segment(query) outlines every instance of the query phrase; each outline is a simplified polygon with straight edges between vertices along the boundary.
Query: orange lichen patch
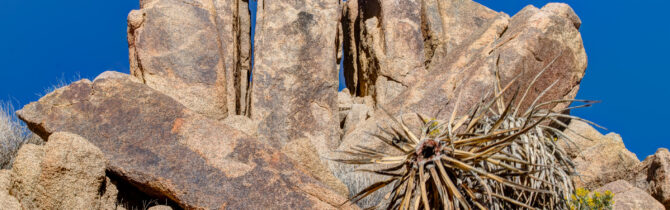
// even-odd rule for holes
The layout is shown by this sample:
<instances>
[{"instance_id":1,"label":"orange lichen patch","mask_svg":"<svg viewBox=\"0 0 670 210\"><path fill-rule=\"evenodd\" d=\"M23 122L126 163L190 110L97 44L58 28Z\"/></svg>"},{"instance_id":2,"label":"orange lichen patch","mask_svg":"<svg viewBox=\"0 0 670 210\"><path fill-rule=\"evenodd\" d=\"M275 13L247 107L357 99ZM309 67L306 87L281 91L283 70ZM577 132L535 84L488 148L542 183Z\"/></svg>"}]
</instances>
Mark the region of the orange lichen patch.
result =
<instances>
[{"instance_id":1,"label":"orange lichen patch","mask_svg":"<svg viewBox=\"0 0 670 210\"><path fill-rule=\"evenodd\" d=\"M183 118L178 118L174 120L173 126L171 130L171 133L175 134L176 133L179 131L182 126L184 122Z\"/></svg>"}]
</instances>

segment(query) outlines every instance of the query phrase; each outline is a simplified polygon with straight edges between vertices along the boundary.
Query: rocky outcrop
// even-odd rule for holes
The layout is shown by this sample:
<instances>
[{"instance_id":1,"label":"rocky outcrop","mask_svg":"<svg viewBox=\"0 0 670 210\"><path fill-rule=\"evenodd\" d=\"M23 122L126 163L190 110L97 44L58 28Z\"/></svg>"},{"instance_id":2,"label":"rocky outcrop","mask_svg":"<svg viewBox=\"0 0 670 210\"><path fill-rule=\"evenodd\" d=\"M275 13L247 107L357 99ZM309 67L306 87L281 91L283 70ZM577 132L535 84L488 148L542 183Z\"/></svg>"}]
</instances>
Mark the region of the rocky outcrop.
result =
<instances>
[{"instance_id":1,"label":"rocky outcrop","mask_svg":"<svg viewBox=\"0 0 670 210\"><path fill-rule=\"evenodd\" d=\"M614 182L609 183L595 190L599 192L611 191L614 195L613 202L614 200L613 210L636 210L640 209L651 210L661 210L665 209L661 203L660 203L644 191L640 189L635 187L629 183L623 180L619 180Z\"/></svg>"},{"instance_id":2,"label":"rocky outcrop","mask_svg":"<svg viewBox=\"0 0 670 210\"><path fill-rule=\"evenodd\" d=\"M371 117L373 109L365 104L352 104L351 109L346 116L345 119L344 123L342 128L345 135L349 133L358 127L361 123L365 121L369 118Z\"/></svg>"},{"instance_id":3,"label":"rocky outcrop","mask_svg":"<svg viewBox=\"0 0 670 210\"><path fill-rule=\"evenodd\" d=\"M627 150L621 137L615 133L610 133L604 136L588 124L584 122L576 120L572 120L564 132L570 139L562 139L558 142L573 159L578 174L573 178L576 187L584 187L590 189L594 189L605 184L621 179L625 179L637 166L640 162L635 154Z\"/></svg>"},{"instance_id":4,"label":"rocky outcrop","mask_svg":"<svg viewBox=\"0 0 670 210\"><path fill-rule=\"evenodd\" d=\"M407 75L415 72L425 71L424 38L422 34L422 1L414 0L351 0L346 2L343 18L344 41L345 57L344 72L347 83L347 88L354 94L363 96L368 95L373 96L376 102L383 104L390 101L407 88L410 84Z\"/></svg>"},{"instance_id":5,"label":"rocky outcrop","mask_svg":"<svg viewBox=\"0 0 670 210\"><path fill-rule=\"evenodd\" d=\"M194 113L172 98L127 77L100 79L93 82L82 80L60 89L25 107L16 114L29 125L32 131L45 138L62 131L75 133L87 139L94 145L101 149L107 162L107 171L159 200L168 199L185 208L210 208L252 209L272 206L277 208L324 209L333 208L346 200L306 174L300 167L296 167L289 159L271 146L226 125L222 122Z\"/></svg>"},{"instance_id":6,"label":"rocky outcrop","mask_svg":"<svg viewBox=\"0 0 670 210\"><path fill-rule=\"evenodd\" d=\"M459 115L468 112L473 105L490 96L496 86L504 86L519 77L511 88L519 88L527 96L519 98L521 115L548 87L552 87L536 103L560 99L574 99L586 66L586 57L579 31L580 21L569 6L555 3L549 4L540 9L528 6L511 18L505 14L496 12L471 1L422 1L426 4L436 4L440 10L433 10L434 6L405 3L398 5L414 9L402 10L389 9L371 16L369 11L384 10L385 1L347 1L344 25L353 26L354 41L366 42L355 47L345 46L346 50L355 50L352 57L345 56L345 71L349 61L357 66L376 65L381 61L371 59L361 50L367 50L368 43L385 43L390 41L377 38L365 27L372 26L383 31L386 23L401 17L414 17L414 12L419 12L419 22L414 18L402 19L407 23L424 25L411 32L404 32L405 36L418 34L431 43L419 43L421 51L408 51L414 55L421 55L421 66L425 66L425 70L402 69L402 79L395 79L408 87L396 97L387 97L382 100L375 95L376 103L385 107L392 113L420 113L434 118L448 119L457 104ZM376 109L371 118L344 136L339 150L347 150L349 146L360 144L372 148L380 148L383 144L365 133L377 131L377 126L389 121L380 109ZM337 166L336 174L355 192L359 190L357 186L368 186L378 179ZM346 84L359 97L368 95L370 91L362 91L361 84L371 84L361 74L370 76L369 71L361 67L345 75L348 80L359 81ZM407 52L406 48L400 47L396 44L377 44L381 52ZM552 108L559 111L569 105L565 103ZM415 39L407 39L410 45L416 45ZM512 98L513 91L508 91L507 99ZM394 89L390 87L380 86L375 88ZM352 34L345 26L345 34ZM460 95L460 103L456 102ZM432 52L426 53L427 48Z\"/></svg>"},{"instance_id":7,"label":"rocky outcrop","mask_svg":"<svg viewBox=\"0 0 670 210\"><path fill-rule=\"evenodd\" d=\"M416 134L422 122L416 114L442 119L450 118L452 111L461 116L479 102L492 98L492 92L514 81L510 88L519 90L519 115L534 104L553 100L574 99L587 64L579 28L582 22L567 4L551 3L541 8L528 6L512 17L469 0L436 0L258 1L253 86L251 80L251 22L247 0L140 0L140 9L128 14L128 37L131 75L109 71L91 81L83 80L57 90L16 112L35 134L49 141L44 145L27 144L20 150L12 171L0 171L0 207L14 209L79 209L83 208L118 209L117 200L133 189L142 196L165 201L168 206L155 206L150 209L256 209L270 207L280 209L310 209L359 208L354 205L341 206L349 196L387 177L359 171L355 167L329 161L342 157L336 150L347 150L357 145L392 153L371 135L393 123L380 107L401 118ZM569 138L558 141L573 159L579 176L574 177L575 186L615 192L615 209L663 209L654 198L670 209L670 152L662 149L641 163L634 154L626 150L621 137L613 133L603 135L585 123L573 120L565 131ZM375 206L389 190L381 190L358 203L363 207ZM339 62L342 57L347 90L337 93ZM549 107L565 113L569 102ZM509 91L503 97L510 100L515 91Z\"/></svg>"},{"instance_id":8,"label":"rocky outcrop","mask_svg":"<svg viewBox=\"0 0 670 210\"><path fill-rule=\"evenodd\" d=\"M117 191L113 191L113 186L108 186L105 175L105 160L101 151L96 147L78 135L67 133L55 133L49 137L49 141L43 146L29 144L22 147L11 173L11 184L9 192L19 200L23 208L29 209L115 209Z\"/></svg>"},{"instance_id":9,"label":"rocky outcrop","mask_svg":"<svg viewBox=\"0 0 670 210\"><path fill-rule=\"evenodd\" d=\"M342 131L342 135L346 135L348 133L352 131L359 126L359 124L371 117L374 111L374 102L371 96L361 97L354 97L350 95L349 90L345 88L342 91L338 92L339 121Z\"/></svg>"},{"instance_id":10,"label":"rocky outcrop","mask_svg":"<svg viewBox=\"0 0 670 210\"><path fill-rule=\"evenodd\" d=\"M342 126L346 117L351 109L353 103L353 99L351 94L350 94L348 89L344 88L342 91L338 92L337 100L338 108L338 114L340 125Z\"/></svg>"},{"instance_id":11,"label":"rocky outcrop","mask_svg":"<svg viewBox=\"0 0 670 210\"><path fill-rule=\"evenodd\" d=\"M317 178L325 182L334 189L344 188L332 175L327 166L328 162L320 156L336 148L339 142L337 94L338 82L338 68L339 34L340 5L338 1L317 0L311 1L269 1L259 0L258 5L255 44L255 57L251 107L251 117L259 122L258 134L259 139L284 152L291 158L319 157L320 161L301 159L295 160L303 165ZM311 153L310 155L289 154L288 152ZM300 145L295 147L290 145Z\"/></svg>"},{"instance_id":12,"label":"rocky outcrop","mask_svg":"<svg viewBox=\"0 0 670 210\"><path fill-rule=\"evenodd\" d=\"M130 55L131 73L149 86L175 99L189 108L201 114L219 119L236 114L245 114L248 105L247 94L250 69L250 26L248 2L244 0L142 0L140 10L131 11L128 17L128 39Z\"/></svg>"},{"instance_id":13,"label":"rocky outcrop","mask_svg":"<svg viewBox=\"0 0 670 210\"><path fill-rule=\"evenodd\" d=\"M11 185L11 170L1 169L0 172L0 206L1 206L6 209L21 209L22 207L21 205L15 197L9 194L9 190Z\"/></svg>"},{"instance_id":14,"label":"rocky outcrop","mask_svg":"<svg viewBox=\"0 0 670 210\"><path fill-rule=\"evenodd\" d=\"M258 122L251 119L245 116L239 115L232 115L222 120L223 123L233 128L241 131L250 136L258 137L257 136Z\"/></svg>"},{"instance_id":15,"label":"rocky outcrop","mask_svg":"<svg viewBox=\"0 0 670 210\"><path fill-rule=\"evenodd\" d=\"M640 164L635 169L635 173L630 173L627 179L628 181L637 187L644 190L650 194L665 206L665 208L670 208L670 152L665 148L659 148L655 154L648 157Z\"/></svg>"},{"instance_id":16,"label":"rocky outcrop","mask_svg":"<svg viewBox=\"0 0 670 210\"><path fill-rule=\"evenodd\" d=\"M37 189L41 166L40 165L44 155L43 147L38 145L26 144L19 151L16 158L15 163L12 169L10 194L17 198L24 208L33 209L38 208L36 197L38 194Z\"/></svg>"}]
</instances>

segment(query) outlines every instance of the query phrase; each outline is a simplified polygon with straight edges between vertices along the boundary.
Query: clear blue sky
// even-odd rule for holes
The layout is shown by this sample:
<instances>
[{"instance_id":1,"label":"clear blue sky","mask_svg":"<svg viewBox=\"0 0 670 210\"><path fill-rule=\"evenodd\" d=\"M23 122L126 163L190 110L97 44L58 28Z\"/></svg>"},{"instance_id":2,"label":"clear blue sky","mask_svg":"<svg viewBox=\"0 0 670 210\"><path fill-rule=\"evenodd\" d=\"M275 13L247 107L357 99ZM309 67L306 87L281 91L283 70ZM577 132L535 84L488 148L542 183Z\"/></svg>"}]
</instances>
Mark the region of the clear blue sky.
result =
<instances>
[{"instance_id":1,"label":"clear blue sky","mask_svg":"<svg viewBox=\"0 0 670 210\"><path fill-rule=\"evenodd\" d=\"M670 45L670 16L667 11L670 7L670 2L666 0L652 0L639 3L623 1L567 0L583 21L581 30L589 60L589 65L578 96L583 99L596 99L604 102L593 107L575 111L573 114L595 121L613 131L621 134L627 147L642 159L651 154L659 147L670 147L670 137L665 133L670 115L666 108L670 92L667 82L670 72L668 61ZM129 71L126 31L126 18L129 11L139 7L139 0L96 1L82 0L55 1L50 0L0 0L0 39L3 43L0 47L0 100L10 101L17 107L38 99L45 89L61 80L71 80L79 75L83 78L93 78L104 70ZM514 14L529 3L540 7L549 1L497 0L481 0L479 2L495 10Z\"/></svg>"}]
</instances>

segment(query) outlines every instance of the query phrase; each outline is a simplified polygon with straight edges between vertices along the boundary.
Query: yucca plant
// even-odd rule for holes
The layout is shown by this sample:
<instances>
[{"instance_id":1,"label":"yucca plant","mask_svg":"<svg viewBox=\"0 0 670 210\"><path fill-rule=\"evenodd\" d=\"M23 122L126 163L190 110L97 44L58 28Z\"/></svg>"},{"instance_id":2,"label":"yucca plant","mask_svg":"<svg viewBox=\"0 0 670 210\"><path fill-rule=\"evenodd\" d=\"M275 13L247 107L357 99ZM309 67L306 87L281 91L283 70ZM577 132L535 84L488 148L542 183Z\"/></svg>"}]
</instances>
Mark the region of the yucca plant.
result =
<instances>
[{"instance_id":1,"label":"yucca plant","mask_svg":"<svg viewBox=\"0 0 670 210\"><path fill-rule=\"evenodd\" d=\"M560 110L551 110L557 104L577 101L586 103L578 107L588 106L595 102L579 100L556 100L539 103L539 101L556 83L552 84L537 96L526 110L519 110L531 87L547 67L533 79L521 96L518 87L510 100L505 100L503 95L510 90L515 79L503 88L498 79L490 100L479 103L465 115L457 117L459 96L449 119L439 120L416 114L424 122L419 134L413 133L403 120L395 118L382 107L390 119L390 125L379 125L380 133L369 133L398 152L393 154L364 146L356 146L347 151L339 151L350 157L336 160L347 164L374 165L377 170L359 169L389 177L385 180L371 185L349 198L351 202L356 202L386 187L391 189L384 197L385 201L376 206L378 208L385 204L387 209L500 209L521 208L564 209L568 208L568 196L575 192L570 175L574 173L574 166L561 148L555 142L557 138L569 139L561 130L549 126L550 123L567 128L559 118L568 118L574 120L584 119L564 114L563 111L575 108L571 107Z\"/></svg>"}]
</instances>

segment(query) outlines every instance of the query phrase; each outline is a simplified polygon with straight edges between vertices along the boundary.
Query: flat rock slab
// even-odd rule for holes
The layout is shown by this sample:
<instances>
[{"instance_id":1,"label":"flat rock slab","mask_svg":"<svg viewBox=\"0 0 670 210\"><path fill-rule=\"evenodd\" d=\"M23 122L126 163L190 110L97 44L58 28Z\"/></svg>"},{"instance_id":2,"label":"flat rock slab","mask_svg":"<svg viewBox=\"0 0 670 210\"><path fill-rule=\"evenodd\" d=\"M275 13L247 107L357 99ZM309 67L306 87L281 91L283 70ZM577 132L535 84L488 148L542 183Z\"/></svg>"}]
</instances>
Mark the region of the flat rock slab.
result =
<instances>
[{"instance_id":1,"label":"flat rock slab","mask_svg":"<svg viewBox=\"0 0 670 210\"><path fill-rule=\"evenodd\" d=\"M45 139L54 132L64 131L81 135L102 150L108 162L107 170L134 185L146 193L161 198L168 198L187 209L263 209L269 206L280 209L327 209L345 202L345 198L338 196L291 163L289 159L277 150L223 123L194 113L175 100L128 77L122 78L102 78L93 82L82 80L48 94L37 102L33 102L16 113L28 124L31 130Z\"/></svg>"}]
</instances>

